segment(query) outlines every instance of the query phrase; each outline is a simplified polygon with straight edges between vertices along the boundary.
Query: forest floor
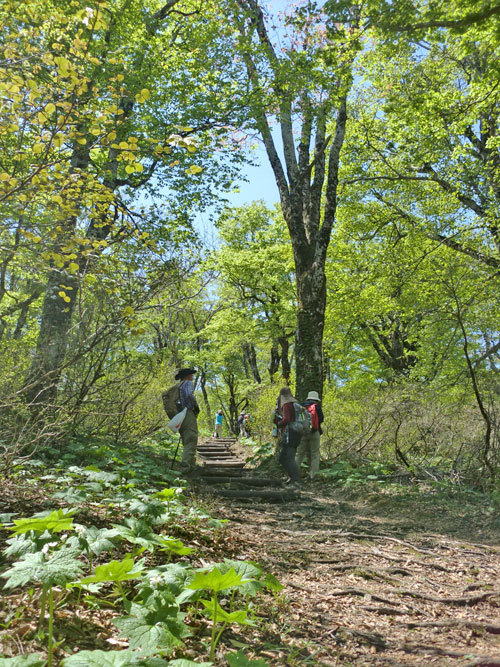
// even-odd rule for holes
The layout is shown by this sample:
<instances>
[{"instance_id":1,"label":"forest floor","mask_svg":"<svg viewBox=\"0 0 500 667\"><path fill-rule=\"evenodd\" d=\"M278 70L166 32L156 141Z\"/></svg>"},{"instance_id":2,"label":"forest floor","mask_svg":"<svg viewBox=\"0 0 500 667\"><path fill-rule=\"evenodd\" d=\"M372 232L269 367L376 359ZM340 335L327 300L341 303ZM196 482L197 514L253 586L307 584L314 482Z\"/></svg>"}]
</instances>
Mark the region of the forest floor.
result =
<instances>
[{"instance_id":1,"label":"forest floor","mask_svg":"<svg viewBox=\"0 0 500 667\"><path fill-rule=\"evenodd\" d=\"M297 667L315 665L321 667L375 665L500 666L500 515L490 497L464 488L435 484L402 484L379 480L348 485L325 480L305 485L297 501L278 503L220 499L195 487L187 495L189 511L180 514L167 531L197 551L179 560L201 568L226 558L257 562L284 586L279 593L266 592L253 606L257 625L241 627L234 625L224 631L214 664L226 667L228 655L240 649L258 665ZM128 644L113 625L113 618L123 612L98 603L77 605L76 594L56 612L57 663L78 650L126 649ZM0 655L13 656L45 651L45 639L37 634L38 597L28 585L1 593L0 604ZM0 512L13 512L19 517L74 504L54 497L54 491L63 489L59 474L43 469L43 476L5 480L0 485ZM120 519L121 508L109 515L111 487L105 487L101 501L91 497L96 482L87 483L79 509L78 522L107 528ZM112 470L139 460L144 479L166 480L171 464L163 455L153 454L149 464L144 449L122 451L120 459L131 459L125 464L114 456L103 466ZM193 624L193 637L173 655L198 661L208 659L209 622ZM200 506L207 515L228 521L215 531L200 520L190 521L190 512ZM164 556L157 552L146 561L153 566ZM7 533L0 530L0 549L5 546ZM117 557L123 556L127 546L121 546ZM109 560L110 556L103 554L99 560Z\"/></svg>"},{"instance_id":2,"label":"forest floor","mask_svg":"<svg viewBox=\"0 0 500 667\"><path fill-rule=\"evenodd\" d=\"M361 665L500 665L500 521L497 510L462 493L445 493L422 487L360 485L352 488L318 482L305 487L298 501L280 504L224 501L215 514L229 520L228 529L234 541L235 557L257 561L274 574L284 586L283 603L287 608L285 624L269 619L266 644L258 653L275 664L342 666Z\"/></svg>"}]
</instances>

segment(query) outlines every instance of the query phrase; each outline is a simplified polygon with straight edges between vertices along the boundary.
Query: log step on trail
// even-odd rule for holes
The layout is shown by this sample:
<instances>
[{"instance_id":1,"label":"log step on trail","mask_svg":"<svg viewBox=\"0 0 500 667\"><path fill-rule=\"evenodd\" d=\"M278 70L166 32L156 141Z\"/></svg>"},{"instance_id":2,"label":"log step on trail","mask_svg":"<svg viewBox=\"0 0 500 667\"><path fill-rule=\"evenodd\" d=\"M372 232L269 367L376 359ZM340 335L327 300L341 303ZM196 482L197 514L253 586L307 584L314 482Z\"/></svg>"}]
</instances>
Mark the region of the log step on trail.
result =
<instances>
[{"instance_id":1,"label":"log step on trail","mask_svg":"<svg viewBox=\"0 0 500 667\"><path fill-rule=\"evenodd\" d=\"M260 476L252 472L245 470L245 462L235 451L236 438L212 438L200 442L197 449L201 465L201 473L199 482L211 493L226 498L242 499L250 501L256 500L280 502L284 502L297 499L300 494L297 490L285 488L280 480L275 478Z\"/></svg>"},{"instance_id":2,"label":"log step on trail","mask_svg":"<svg viewBox=\"0 0 500 667\"><path fill-rule=\"evenodd\" d=\"M232 476L215 474L206 476L202 474L204 483L209 485L214 484L222 485L223 484L239 485L243 487L267 487L276 488L284 486L280 480L275 478L265 477L259 477L254 475L248 476L243 475L237 476Z\"/></svg>"}]
</instances>

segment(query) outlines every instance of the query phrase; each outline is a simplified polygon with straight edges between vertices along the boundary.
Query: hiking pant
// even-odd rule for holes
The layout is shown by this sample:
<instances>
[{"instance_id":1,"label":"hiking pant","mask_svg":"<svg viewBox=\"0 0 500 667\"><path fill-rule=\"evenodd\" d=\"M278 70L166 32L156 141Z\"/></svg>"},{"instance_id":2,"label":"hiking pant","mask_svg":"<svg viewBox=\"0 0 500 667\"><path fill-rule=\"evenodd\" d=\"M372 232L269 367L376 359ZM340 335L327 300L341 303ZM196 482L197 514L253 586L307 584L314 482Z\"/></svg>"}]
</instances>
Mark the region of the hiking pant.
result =
<instances>
[{"instance_id":1,"label":"hiking pant","mask_svg":"<svg viewBox=\"0 0 500 667\"><path fill-rule=\"evenodd\" d=\"M281 448L278 460L288 474L292 482L300 482L300 472L296 460L296 455L297 447L300 442L300 436L291 430L289 430L287 426L281 438Z\"/></svg>"},{"instance_id":2,"label":"hiking pant","mask_svg":"<svg viewBox=\"0 0 500 667\"><path fill-rule=\"evenodd\" d=\"M319 471L320 451L320 435L319 431L311 431L311 432L303 436L297 450L297 454L296 458L298 467L300 468L302 461L306 456L310 461L310 467L309 476L312 481Z\"/></svg>"},{"instance_id":3,"label":"hiking pant","mask_svg":"<svg viewBox=\"0 0 500 667\"><path fill-rule=\"evenodd\" d=\"M180 468L182 473L187 473L193 471L196 465L196 456L198 437L198 432L197 419L192 409L188 409L185 417L179 431L183 445L181 464Z\"/></svg>"},{"instance_id":4,"label":"hiking pant","mask_svg":"<svg viewBox=\"0 0 500 667\"><path fill-rule=\"evenodd\" d=\"M215 437L217 438L221 438L222 436L222 424L215 424Z\"/></svg>"}]
</instances>

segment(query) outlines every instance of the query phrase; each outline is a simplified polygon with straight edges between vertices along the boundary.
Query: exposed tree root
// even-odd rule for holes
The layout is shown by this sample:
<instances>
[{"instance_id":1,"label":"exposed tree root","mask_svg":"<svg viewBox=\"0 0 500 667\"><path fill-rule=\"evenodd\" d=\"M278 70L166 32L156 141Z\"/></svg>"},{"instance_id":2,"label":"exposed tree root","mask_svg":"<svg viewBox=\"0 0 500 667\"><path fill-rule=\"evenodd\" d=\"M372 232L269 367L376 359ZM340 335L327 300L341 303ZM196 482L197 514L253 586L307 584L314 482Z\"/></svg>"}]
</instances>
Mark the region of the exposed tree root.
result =
<instances>
[{"instance_id":1,"label":"exposed tree root","mask_svg":"<svg viewBox=\"0 0 500 667\"><path fill-rule=\"evenodd\" d=\"M500 634L500 626L489 622L481 622L462 620L450 620L446 621L422 622L413 621L401 623L403 625L410 628L419 627L464 627L469 629L487 632L491 634Z\"/></svg>"},{"instance_id":2,"label":"exposed tree root","mask_svg":"<svg viewBox=\"0 0 500 667\"><path fill-rule=\"evenodd\" d=\"M389 647L388 642L379 633L356 630L352 628L340 628L340 630L348 634L357 639L363 643L367 643L381 649L385 649Z\"/></svg>"},{"instance_id":3,"label":"exposed tree root","mask_svg":"<svg viewBox=\"0 0 500 667\"><path fill-rule=\"evenodd\" d=\"M471 650L456 651L435 646L431 646L426 644L412 643L405 643L397 647L397 648L407 653L417 654L434 655L446 656L460 658L467 656L471 657L473 654ZM486 656L485 656L477 656L477 660L492 660Z\"/></svg>"},{"instance_id":4,"label":"exposed tree root","mask_svg":"<svg viewBox=\"0 0 500 667\"><path fill-rule=\"evenodd\" d=\"M500 606L500 592L496 579L500 562L497 549L447 538L456 533L446 523L437 535L423 535L416 530L396 532L399 519L411 521L410 511L391 522L392 516L373 527L374 534L369 533L372 527L364 527L371 509L361 500L356 516L350 520L352 507L344 507L340 496L338 512L342 516L330 515L333 503L306 505L308 497L320 498L316 490L309 492L306 488L297 504L275 507L252 504L245 512L242 523L251 543L255 542L284 584L297 627L296 644L303 650L311 645L321 647L313 663L327 667L343 664L392 666L437 664L473 667L500 667L500 656L496 637L500 637L500 623L495 617L495 606ZM488 539L495 540L495 535L489 534Z\"/></svg>"},{"instance_id":5,"label":"exposed tree root","mask_svg":"<svg viewBox=\"0 0 500 667\"><path fill-rule=\"evenodd\" d=\"M429 562L425 560L419 561L415 560L411 560L407 558L398 558L387 554L380 550L376 548L372 548L372 553L377 556L381 557L392 562L400 563L404 563L406 565L414 565L421 566L440 571L445 572L451 572L450 568L448 568L440 564L434 563Z\"/></svg>"},{"instance_id":6,"label":"exposed tree root","mask_svg":"<svg viewBox=\"0 0 500 667\"><path fill-rule=\"evenodd\" d=\"M362 605L360 608L365 610L383 615L395 616L396 615L405 615L409 613L404 610L398 609L393 606L378 606Z\"/></svg>"},{"instance_id":7,"label":"exposed tree root","mask_svg":"<svg viewBox=\"0 0 500 667\"><path fill-rule=\"evenodd\" d=\"M384 535L369 534L363 533L344 532L340 531L334 531L333 535L344 538L345 537L351 537L357 539L384 540L399 544L408 548L415 552L425 556L435 553L433 549L424 549L415 547L413 544L400 539Z\"/></svg>"},{"instance_id":8,"label":"exposed tree root","mask_svg":"<svg viewBox=\"0 0 500 667\"><path fill-rule=\"evenodd\" d=\"M361 563L344 563L342 564L337 564L330 568L329 567L330 572L341 572L352 571L366 578L379 578L390 581L391 574L392 575L400 574L404 576L412 576L412 573L408 570L402 567L382 568L375 568L367 566ZM309 561L320 564L329 564L329 561L313 560L315 561ZM333 562L338 563L338 560Z\"/></svg>"},{"instance_id":9,"label":"exposed tree root","mask_svg":"<svg viewBox=\"0 0 500 667\"><path fill-rule=\"evenodd\" d=\"M485 600L491 597L500 596L500 591L492 591L473 596L455 597L456 598L451 597L447 598L428 595L415 591L401 589L399 590L392 591L393 593L405 596L409 596L420 599L447 604L466 605L472 605Z\"/></svg>"}]
</instances>

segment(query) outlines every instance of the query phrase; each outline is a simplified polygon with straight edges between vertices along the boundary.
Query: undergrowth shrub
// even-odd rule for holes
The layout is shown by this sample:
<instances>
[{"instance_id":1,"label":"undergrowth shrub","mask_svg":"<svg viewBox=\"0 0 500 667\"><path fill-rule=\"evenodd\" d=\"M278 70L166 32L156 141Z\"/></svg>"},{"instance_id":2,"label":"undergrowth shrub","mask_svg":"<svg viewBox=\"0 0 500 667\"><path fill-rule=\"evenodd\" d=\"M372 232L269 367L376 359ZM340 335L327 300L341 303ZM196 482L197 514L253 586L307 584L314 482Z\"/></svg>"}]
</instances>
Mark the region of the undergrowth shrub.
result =
<instances>
[{"instance_id":1,"label":"undergrowth shrub","mask_svg":"<svg viewBox=\"0 0 500 667\"><path fill-rule=\"evenodd\" d=\"M377 391L346 386L326 393L323 402L325 417L324 434L322 438L322 457L328 461L366 459L399 466L411 470L422 468L433 468L452 474L473 477L484 473L479 455L484 439L484 423L475 403L458 391L440 392L436 389L405 385L401 386L380 387ZM498 448L491 454L498 458Z\"/></svg>"}]
</instances>

